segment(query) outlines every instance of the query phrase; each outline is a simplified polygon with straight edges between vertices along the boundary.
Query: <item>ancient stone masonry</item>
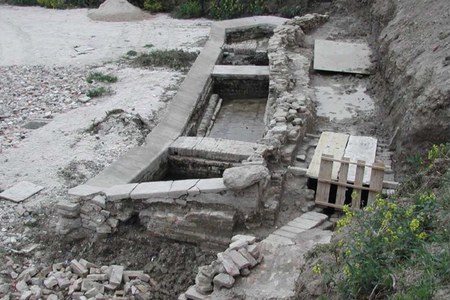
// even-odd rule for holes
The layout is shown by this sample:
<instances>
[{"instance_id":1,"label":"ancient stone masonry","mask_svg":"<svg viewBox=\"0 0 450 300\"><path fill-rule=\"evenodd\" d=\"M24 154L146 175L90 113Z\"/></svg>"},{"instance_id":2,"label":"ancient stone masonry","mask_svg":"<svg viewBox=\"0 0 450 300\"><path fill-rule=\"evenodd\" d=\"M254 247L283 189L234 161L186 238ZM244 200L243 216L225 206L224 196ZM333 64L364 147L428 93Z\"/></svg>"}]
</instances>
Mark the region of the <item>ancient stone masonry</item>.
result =
<instances>
[{"instance_id":1,"label":"ancient stone masonry","mask_svg":"<svg viewBox=\"0 0 450 300\"><path fill-rule=\"evenodd\" d=\"M79 186L69 191L73 198L69 201L58 202L57 209L59 215L58 230L60 234L66 234L81 228L87 232L99 234L109 234L115 232L121 222L126 222L135 216L152 234L176 240L196 243L215 248L228 244L237 221L250 222L255 218L260 210L262 198L268 182L268 170L264 167L241 167L238 171L246 173L249 180L242 182L238 189L235 185L228 186L223 178L196 179L126 184L104 189L87 186Z\"/></svg>"},{"instance_id":2,"label":"ancient stone masonry","mask_svg":"<svg viewBox=\"0 0 450 300\"><path fill-rule=\"evenodd\" d=\"M326 21L328 17L323 15L314 14L296 18L287 21L275 29L272 37L269 41L268 52L270 67L270 76L269 95L265 118L265 123L267 127L267 132L262 142L280 148L280 146L290 142L296 143L297 141L302 140L306 133L307 128L311 125L314 112L314 106L312 102L312 97L313 93L308 86L309 80L309 72L311 61L311 50L304 48L304 40L305 36L303 29L308 31ZM288 157L285 162L289 162L293 157Z\"/></svg>"},{"instance_id":3,"label":"ancient stone masonry","mask_svg":"<svg viewBox=\"0 0 450 300\"><path fill-rule=\"evenodd\" d=\"M260 243L256 243L256 237L245 235L237 235L232 238L232 241L226 250L217 254L217 260L213 261L210 265L199 267L197 275L195 279L195 285L191 286L185 293L180 295L178 299L183 300L187 299L192 300L201 300L212 299L209 295L215 290L219 290L223 288L231 289L235 282L235 277L242 276L249 276L251 269L256 267L263 259Z\"/></svg>"}]
</instances>

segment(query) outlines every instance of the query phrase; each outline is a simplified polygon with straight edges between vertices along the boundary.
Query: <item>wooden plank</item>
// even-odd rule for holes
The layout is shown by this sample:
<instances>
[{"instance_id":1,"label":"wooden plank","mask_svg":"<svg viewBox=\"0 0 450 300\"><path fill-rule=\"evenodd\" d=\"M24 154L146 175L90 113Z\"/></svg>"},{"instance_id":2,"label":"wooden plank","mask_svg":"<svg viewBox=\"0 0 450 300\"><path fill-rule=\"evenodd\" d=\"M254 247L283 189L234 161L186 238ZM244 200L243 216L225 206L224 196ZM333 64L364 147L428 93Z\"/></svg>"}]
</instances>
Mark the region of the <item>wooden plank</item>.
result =
<instances>
[{"instance_id":1,"label":"wooden plank","mask_svg":"<svg viewBox=\"0 0 450 300\"><path fill-rule=\"evenodd\" d=\"M377 139L372 137L362 136L350 136L348 142L345 152L344 156L350 158L351 161L364 160L368 164L373 164L375 160L376 153L377 147ZM356 174L356 166L352 164L349 168L348 177L348 182L354 182ZM370 184L371 168L366 168L365 171L363 181L366 184Z\"/></svg>"},{"instance_id":2,"label":"wooden plank","mask_svg":"<svg viewBox=\"0 0 450 300\"><path fill-rule=\"evenodd\" d=\"M331 187L330 183L326 182L322 182L321 180L328 181L331 179L332 174L333 162L328 160L322 160L321 164L320 165L319 177L316 194L316 201L321 202L328 202L329 198L330 188ZM328 156L325 153L324 156Z\"/></svg>"},{"instance_id":3,"label":"wooden plank","mask_svg":"<svg viewBox=\"0 0 450 300\"><path fill-rule=\"evenodd\" d=\"M365 166L365 161L359 160L358 159L357 163L355 175L353 195L352 196L352 207L358 209L361 207L361 187L363 186L363 182Z\"/></svg>"},{"instance_id":4,"label":"wooden plank","mask_svg":"<svg viewBox=\"0 0 450 300\"><path fill-rule=\"evenodd\" d=\"M372 173L370 181L370 188L373 190L378 190L378 192L372 192L374 191L369 192L368 199L368 205L370 205L374 203L377 194L382 191L383 185L384 171L376 168L372 169ZM375 161L374 166L382 167L380 166L384 167L384 164L380 162L376 162Z\"/></svg>"},{"instance_id":5,"label":"wooden plank","mask_svg":"<svg viewBox=\"0 0 450 300\"><path fill-rule=\"evenodd\" d=\"M319 172L322 156L324 154L330 155L336 158L340 158L344 156L345 148L349 139L349 135L340 133L328 132L323 132L320 138L307 172L307 176L313 178L318 178ZM332 179L337 179L338 173L340 167L340 163L334 163L332 173Z\"/></svg>"},{"instance_id":6,"label":"wooden plank","mask_svg":"<svg viewBox=\"0 0 450 300\"><path fill-rule=\"evenodd\" d=\"M339 174L339 183L346 184L347 182L348 171L349 167L349 163L342 162L340 167ZM339 185L337 189L336 200L336 204L340 205L344 205L345 200L345 196L347 188L345 186ZM342 158L342 161L348 161L351 159L344 157L346 158Z\"/></svg>"}]
</instances>

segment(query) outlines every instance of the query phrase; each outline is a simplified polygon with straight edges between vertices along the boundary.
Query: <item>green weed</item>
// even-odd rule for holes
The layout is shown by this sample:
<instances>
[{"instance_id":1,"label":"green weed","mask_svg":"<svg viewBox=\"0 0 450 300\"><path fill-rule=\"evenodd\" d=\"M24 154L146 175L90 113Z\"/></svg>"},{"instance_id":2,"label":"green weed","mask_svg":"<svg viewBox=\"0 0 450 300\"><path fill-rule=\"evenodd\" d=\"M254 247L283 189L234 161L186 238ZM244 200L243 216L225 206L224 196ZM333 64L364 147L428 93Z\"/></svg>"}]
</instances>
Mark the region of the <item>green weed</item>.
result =
<instances>
[{"instance_id":1,"label":"green weed","mask_svg":"<svg viewBox=\"0 0 450 300\"><path fill-rule=\"evenodd\" d=\"M91 73L87 76L86 81L89 83L97 82L101 82L112 83L117 82L118 78L116 76L109 74L104 74L100 72L95 72Z\"/></svg>"},{"instance_id":2,"label":"green weed","mask_svg":"<svg viewBox=\"0 0 450 300\"><path fill-rule=\"evenodd\" d=\"M172 12L173 17L181 19L198 18L202 16L202 8L200 3L196 0L189 0L189 1L182 4L174 9L173 14Z\"/></svg>"},{"instance_id":3,"label":"green weed","mask_svg":"<svg viewBox=\"0 0 450 300\"><path fill-rule=\"evenodd\" d=\"M94 87L96 88L89 89L86 93L87 96L91 98L99 97L102 96L108 92L108 90L104 87Z\"/></svg>"},{"instance_id":4,"label":"green weed","mask_svg":"<svg viewBox=\"0 0 450 300\"><path fill-rule=\"evenodd\" d=\"M189 68L198 56L198 53L194 52L188 52L183 50L176 49L172 50L157 50L146 53L141 54L135 58L134 57L133 63L134 65L146 67L165 67L180 70L185 70Z\"/></svg>"}]
</instances>

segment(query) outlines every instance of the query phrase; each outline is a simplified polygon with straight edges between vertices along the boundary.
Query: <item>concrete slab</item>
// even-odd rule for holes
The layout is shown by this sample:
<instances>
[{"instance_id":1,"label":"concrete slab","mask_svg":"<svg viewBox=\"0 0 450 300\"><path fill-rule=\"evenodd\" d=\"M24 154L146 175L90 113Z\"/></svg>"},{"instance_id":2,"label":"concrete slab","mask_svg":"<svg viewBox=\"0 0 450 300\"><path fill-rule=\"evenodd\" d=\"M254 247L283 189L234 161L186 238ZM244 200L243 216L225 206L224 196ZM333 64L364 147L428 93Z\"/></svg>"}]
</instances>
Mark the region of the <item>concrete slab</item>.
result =
<instances>
[{"instance_id":1,"label":"concrete slab","mask_svg":"<svg viewBox=\"0 0 450 300\"><path fill-rule=\"evenodd\" d=\"M135 188L138 184L137 183L134 183L130 184L116 185L109 188L104 191L106 195L108 201L116 201L129 198L131 193Z\"/></svg>"},{"instance_id":2,"label":"concrete slab","mask_svg":"<svg viewBox=\"0 0 450 300\"><path fill-rule=\"evenodd\" d=\"M75 187L68 190L68 194L72 196L81 197L79 198L85 199L89 198L103 191L104 188L102 187L90 185L83 184Z\"/></svg>"},{"instance_id":3,"label":"concrete slab","mask_svg":"<svg viewBox=\"0 0 450 300\"><path fill-rule=\"evenodd\" d=\"M196 185L199 181L199 179L189 179L187 180L176 180L174 181L168 194L169 197L176 198L180 197L180 196L189 194L189 190L194 187L196 186Z\"/></svg>"},{"instance_id":4,"label":"concrete slab","mask_svg":"<svg viewBox=\"0 0 450 300\"><path fill-rule=\"evenodd\" d=\"M167 198L169 192L172 185L173 181L159 181L155 182L147 182L138 184L136 188L131 192L131 199L137 199L160 198Z\"/></svg>"},{"instance_id":5,"label":"concrete slab","mask_svg":"<svg viewBox=\"0 0 450 300\"><path fill-rule=\"evenodd\" d=\"M262 66L240 65L215 65L211 75L216 78L229 79L261 79L268 78L270 73L269 66Z\"/></svg>"},{"instance_id":6,"label":"concrete slab","mask_svg":"<svg viewBox=\"0 0 450 300\"><path fill-rule=\"evenodd\" d=\"M15 184L15 185L8 189L0 193L0 198L4 198L4 199L16 202L21 202L32 196L45 188L30 182L24 181Z\"/></svg>"},{"instance_id":7,"label":"concrete slab","mask_svg":"<svg viewBox=\"0 0 450 300\"><path fill-rule=\"evenodd\" d=\"M223 178L211 178L209 179L200 179L196 186L200 191L202 193L216 193L228 190L228 188L224 185L223 180Z\"/></svg>"},{"instance_id":8,"label":"concrete slab","mask_svg":"<svg viewBox=\"0 0 450 300\"><path fill-rule=\"evenodd\" d=\"M314 178L318 178L321 160L322 154L326 154L334 156L334 158L340 159L344 156L346 146L350 135L340 133L328 132L323 132L320 138L307 172L307 176ZM333 163L332 178L337 180L340 163Z\"/></svg>"},{"instance_id":9,"label":"concrete slab","mask_svg":"<svg viewBox=\"0 0 450 300\"><path fill-rule=\"evenodd\" d=\"M352 43L323 40L315 40L314 51L314 69L316 70L338 72L362 74L370 74L371 63L370 58L371 52L367 43Z\"/></svg>"},{"instance_id":10,"label":"concrete slab","mask_svg":"<svg viewBox=\"0 0 450 300\"><path fill-rule=\"evenodd\" d=\"M350 136L345 152L344 156L350 158L350 161L364 160L368 164L374 164L375 160L377 148L377 139L372 137L364 136ZM350 165L349 168L347 177L349 182L354 182L356 173L356 165ZM371 168L365 168L363 183L370 184Z\"/></svg>"}]
</instances>

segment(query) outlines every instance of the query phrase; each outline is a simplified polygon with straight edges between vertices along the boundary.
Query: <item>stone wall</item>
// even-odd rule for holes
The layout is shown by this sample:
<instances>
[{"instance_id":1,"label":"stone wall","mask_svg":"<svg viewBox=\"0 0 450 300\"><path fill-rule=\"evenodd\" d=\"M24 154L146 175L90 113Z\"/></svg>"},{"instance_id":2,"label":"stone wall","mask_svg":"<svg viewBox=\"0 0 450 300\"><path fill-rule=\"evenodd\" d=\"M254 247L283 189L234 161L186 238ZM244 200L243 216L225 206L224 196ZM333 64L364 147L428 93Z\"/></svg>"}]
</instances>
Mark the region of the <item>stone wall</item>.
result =
<instances>
[{"instance_id":1,"label":"stone wall","mask_svg":"<svg viewBox=\"0 0 450 300\"><path fill-rule=\"evenodd\" d=\"M75 230L85 230L92 233L105 234L115 233L121 222L126 222L135 217L152 234L172 239L218 247L228 243L232 235L236 222L250 222L260 210L262 196L266 187L267 181L254 182L250 185L240 190L232 190L226 187L222 178L211 178L209 179L196 179L125 184L105 189L84 185L76 187L69 191L72 196L71 201L63 201L57 204L57 210L59 215L58 230L60 234L66 234Z\"/></svg>"},{"instance_id":2,"label":"stone wall","mask_svg":"<svg viewBox=\"0 0 450 300\"><path fill-rule=\"evenodd\" d=\"M220 95L224 100L245 99L263 98L267 98L269 90L269 81L266 79L228 79L216 78L214 81L214 92Z\"/></svg>"}]
</instances>

